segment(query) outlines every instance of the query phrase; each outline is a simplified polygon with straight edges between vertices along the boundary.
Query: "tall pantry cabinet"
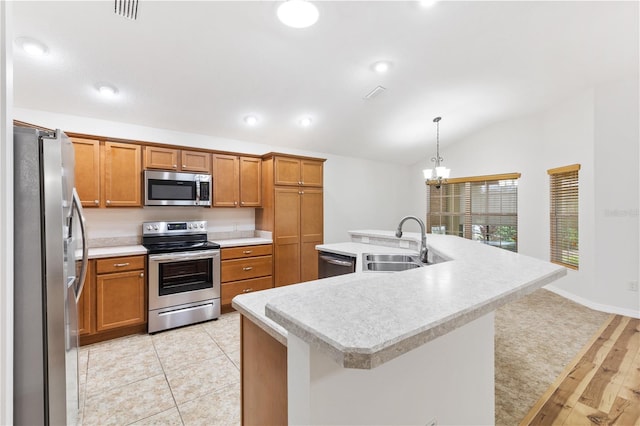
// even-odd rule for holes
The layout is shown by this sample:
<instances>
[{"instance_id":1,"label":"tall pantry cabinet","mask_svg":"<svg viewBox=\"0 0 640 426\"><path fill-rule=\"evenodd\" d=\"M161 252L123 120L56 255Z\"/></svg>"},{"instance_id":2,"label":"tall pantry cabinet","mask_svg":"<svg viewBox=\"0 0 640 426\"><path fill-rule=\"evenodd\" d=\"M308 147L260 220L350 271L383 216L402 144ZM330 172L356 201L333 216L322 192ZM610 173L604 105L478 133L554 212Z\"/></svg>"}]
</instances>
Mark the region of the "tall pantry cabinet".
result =
<instances>
[{"instance_id":1,"label":"tall pantry cabinet","mask_svg":"<svg viewBox=\"0 0 640 426\"><path fill-rule=\"evenodd\" d=\"M256 210L256 228L272 232L273 245L274 283L275 287L318 279L318 267L316 245L323 243L323 167L324 159L293 156L282 154L271 153L263 156L262 172L263 180L263 207Z\"/></svg>"}]
</instances>

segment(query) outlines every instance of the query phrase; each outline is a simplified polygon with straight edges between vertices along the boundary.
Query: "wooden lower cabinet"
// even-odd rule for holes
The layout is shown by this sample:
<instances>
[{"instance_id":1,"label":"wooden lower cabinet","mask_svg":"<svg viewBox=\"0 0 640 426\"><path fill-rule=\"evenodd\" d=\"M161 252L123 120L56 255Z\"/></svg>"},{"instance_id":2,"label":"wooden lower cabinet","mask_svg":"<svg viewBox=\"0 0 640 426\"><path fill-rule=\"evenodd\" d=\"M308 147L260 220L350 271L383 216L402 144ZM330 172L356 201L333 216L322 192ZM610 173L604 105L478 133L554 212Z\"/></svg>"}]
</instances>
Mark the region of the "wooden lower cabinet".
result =
<instances>
[{"instance_id":1,"label":"wooden lower cabinet","mask_svg":"<svg viewBox=\"0 0 640 426\"><path fill-rule=\"evenodd\" d=\"M130 271L126 272L97 275L96 288L96 300L97 304L96 317L96 331L103 331L121 327L142 324L146 321L144 271Z\"/></svg>"},{"instance_id":2,"label":"wooden lower cabinet","mask_svg":"<svg viewBox=\"0 0 640 426\"><path fill-rule=\"evenodd\" d=\"M272 258L272 244L260 245L226 248L221 249L221 304L224 311L231 310L231 301L236 295L271 288L273 287L272 273L273 269Z\"/></svg>"},{"instance_id":3,"label":"wooden lower cabinet","mask_svg":"<svg viewBox=\"0 0 640 426\"><path fill-rule=\"evenodd\" d=\"M287 360L287 347L278 341L244 316L241 316L241 424L246 426L253 425L288 425Z\"/></svg>"},{"instance_id":4,"label":"wooden lower cabinet","mask_svg":"<svg viewBox=\"0 0 640 426\"><path fill-rule=\"evenodd\" d=\"M91 314L92 298L93 294L91 290L91 282L95 281L95 267L93 261L89 261L84 285L78 301L78 332L80 336L88 335L94 332L96 326L91 322Z\"/></svg>"},{"instance_id":5,"label":"wooden lower cabinet","mask_svg":"<svg viewBox=\"0 0 640 426\"><path fill-rule=\"evenodd\" d=\"M98 259L89 261L89 267L85 284L78 306L80 343L83 345L146 331L147 323L147 293L145 255L139 256L128 256Z\"/></svg>"}]
</instances>

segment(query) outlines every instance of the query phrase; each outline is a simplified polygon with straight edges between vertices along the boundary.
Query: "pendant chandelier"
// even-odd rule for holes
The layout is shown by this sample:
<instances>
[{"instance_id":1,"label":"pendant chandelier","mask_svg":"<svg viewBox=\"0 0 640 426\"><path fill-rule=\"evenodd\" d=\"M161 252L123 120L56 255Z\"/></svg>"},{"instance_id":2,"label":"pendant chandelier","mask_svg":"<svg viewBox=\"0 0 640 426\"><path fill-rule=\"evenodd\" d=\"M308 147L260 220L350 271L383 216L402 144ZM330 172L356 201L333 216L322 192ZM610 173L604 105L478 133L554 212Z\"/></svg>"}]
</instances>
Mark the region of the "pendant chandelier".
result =
<instances>
[{"instance_id":1,"label":"pendant chandelier","mask_svg":"<svg viewBox=\"0 0 640 426\"><path fill-rule=\"evenodd\" d=\"M440 188L441 184L446 182L449 177L451 170L441 165L443 159L440 155L439 150L439 123L442 117L437 117L432 120L437 125L436 150L436 156L431 158L431 162L435 163L435 169L429 168L423 170L424 178L427 184L432 184L436 186L436 188Z\"/></svg>"}]
</instances>

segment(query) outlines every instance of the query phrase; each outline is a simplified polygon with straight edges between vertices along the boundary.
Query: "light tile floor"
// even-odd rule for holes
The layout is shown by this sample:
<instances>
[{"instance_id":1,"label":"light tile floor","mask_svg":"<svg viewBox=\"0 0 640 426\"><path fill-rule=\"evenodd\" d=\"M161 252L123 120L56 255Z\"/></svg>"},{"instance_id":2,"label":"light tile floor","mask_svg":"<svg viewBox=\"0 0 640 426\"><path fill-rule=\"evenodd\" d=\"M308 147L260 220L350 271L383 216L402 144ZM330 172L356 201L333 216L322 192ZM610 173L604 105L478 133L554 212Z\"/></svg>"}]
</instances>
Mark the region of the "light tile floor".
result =
<instances>
[{"instance_id":1,"label":"light tile floor","mask_svg":"<svg viewBox=\"0 0 640 426\"><path fill-rule=\"evenodd\" d=\"M153 335L139 334L81 347L80 352L80 377L82 425L234 425L240 423L240 335L239 314L234 312L223 315L217 320L162 332Z\"/></svg>"}]
</instances>

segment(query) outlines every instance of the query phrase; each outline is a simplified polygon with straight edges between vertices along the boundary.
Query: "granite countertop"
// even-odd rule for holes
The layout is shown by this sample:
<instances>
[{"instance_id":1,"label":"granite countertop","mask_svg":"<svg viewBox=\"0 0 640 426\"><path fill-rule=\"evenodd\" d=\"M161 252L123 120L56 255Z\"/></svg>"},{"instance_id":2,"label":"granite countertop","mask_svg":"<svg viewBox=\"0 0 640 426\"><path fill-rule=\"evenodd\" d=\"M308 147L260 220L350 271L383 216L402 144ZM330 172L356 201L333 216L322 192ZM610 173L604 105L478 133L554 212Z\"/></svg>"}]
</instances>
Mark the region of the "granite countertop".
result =
<instances>
[{"instance_id":1,"label":"granite countertop","mask_svg":"<svg viewBox=\"0 0 640 426\"><path fill-rule=\"evenodd\" d=\"M345 368L371 369L424 344L533 291L565 275L567 269L554 264L457 237L431 234L427 237L429 248L448 261L393 274L356 273L238 296L233 300L233 306L282 343L286 343L287 333L292 333L329 356ZM366 231L374 238L388 231Z\"/></svg>"},{"instance_id":2,"label":"granite countertop","mask_svg":"<svg viewBox=\"0 0 640 426\"><path fill-rule=\"evenodd\" d=\"M272 240L267 238L257 237L250 237L246 238L222 239L215 239L211 241L220 244L221 248L231 247L235 247L253 245L272 244Z\"/></svg>"},{"instance_id":3,"label":"granite countertop","mask_svg":"<svg viewBox=\"0 0 640 426\"><path fill-rule=\"evenodd\" d=\"M122 256L143 255L147 254L147 249L142 245L123 245L121 246L95 247L89 248L89 259L106 258L111 257ZM221 239L213 241L217 243L223 248L226 247L234 247L252 245L271 244L272 240L268 238L258 237L248 237L246 238ZM81 253L79 250L76 255L81 257Z\"/></svg>"},{"instance_id":4,"label":"granite countertop","mask_svg":"<svg viewBox=\"0 0 640 426\"><path fill-rule=\"evenodd\" d=\"M132 245L128 246L121 246L105 247L89 248L89 259L103 258L121 256L143 255L147 254L147 250L144 246L140 245Z\"/></svg>"}]
</instances>

